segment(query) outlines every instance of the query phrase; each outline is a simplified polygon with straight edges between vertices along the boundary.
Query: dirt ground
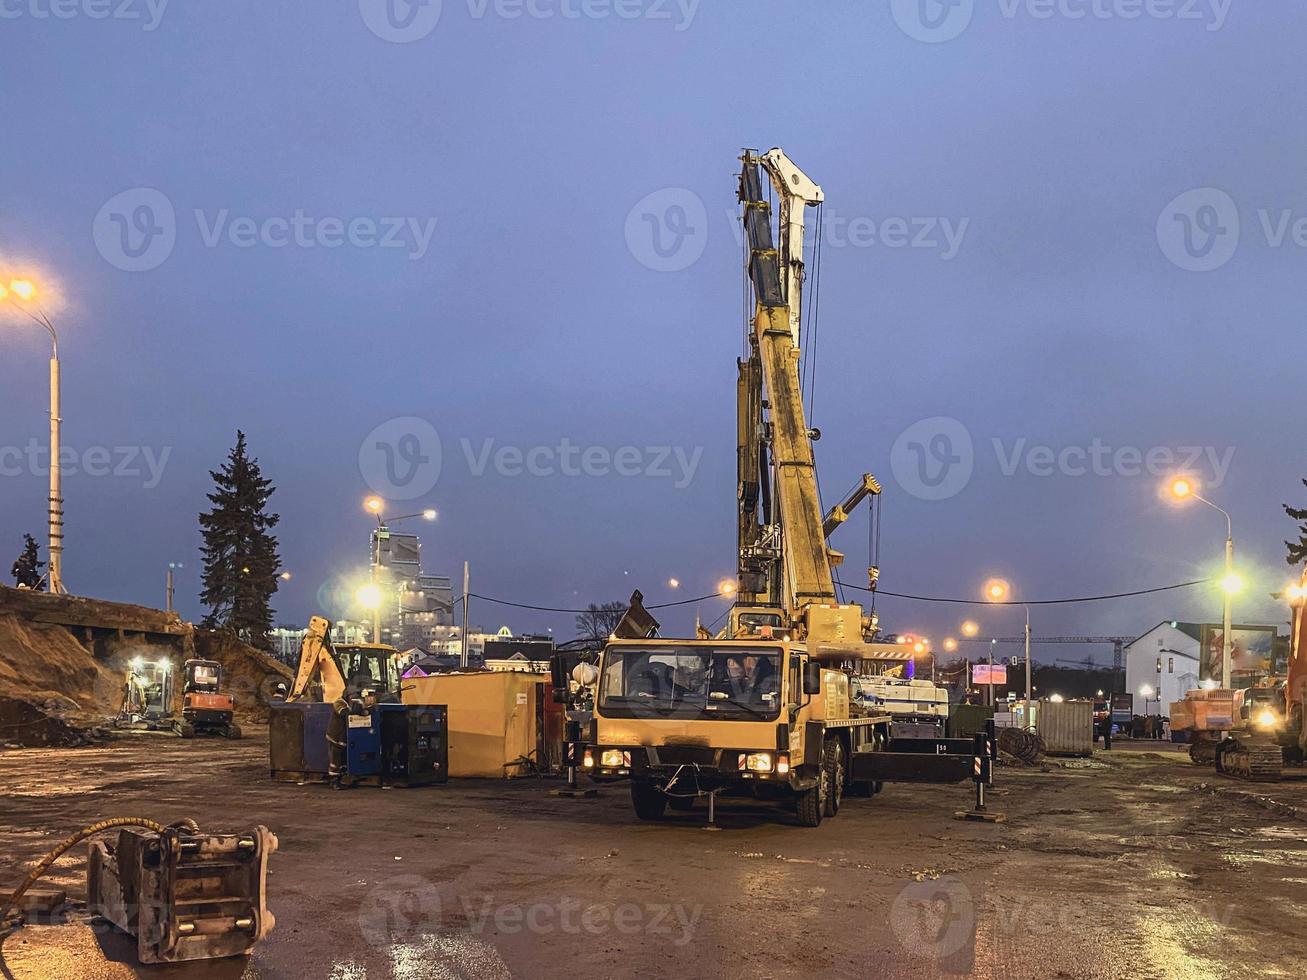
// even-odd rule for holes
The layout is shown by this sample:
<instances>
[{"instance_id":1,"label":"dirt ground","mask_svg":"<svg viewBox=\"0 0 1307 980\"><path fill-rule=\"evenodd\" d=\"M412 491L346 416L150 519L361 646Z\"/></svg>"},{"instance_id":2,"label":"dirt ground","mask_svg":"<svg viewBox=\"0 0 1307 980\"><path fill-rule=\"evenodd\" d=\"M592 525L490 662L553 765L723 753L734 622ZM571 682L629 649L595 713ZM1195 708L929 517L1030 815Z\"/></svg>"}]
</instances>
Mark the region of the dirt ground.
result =
<instances>
[{"instance_id":1,"label":"dirt ground","mask_svg":"<svg viewBox=\"0 0 1307 980\"><path fill-rule=\"evenodd\" d=\"M649 825L633 818L623 786L605 787L598 799L572 800L548 796L551 783L467 781L420 789L330 791L322 787L272 784L266 775L266 737L231 743L143 738L90 749L25 749L0 753L0 882L11 882L57 839L104 816L131 815L166 821L192 815L208 830L235 831L266 823L281 839L270 869L269 895L278 926L248 960L143 970L134 964L129 943L75 912L69 924L27 927L2 942L0 977L28 980L179 976L228 980L451 980L455 978L675 976L779 977L1223 978L1300 977L1307 968L1307 821L1192 767L1182 755L1125 749L1049 772L1001 771L991 805L1008 815L1003 825L963 823L952 816L969 801L966 787L891 786L873 800L849 799L839 817L809 831L772 806L727 800L719 809L721 832L704 832L704 809ZM80 899L84 885L81 859L59 863L54 880ZM1307 781L1257 790L1307 811Z\"/></svg>"}]
</instances>

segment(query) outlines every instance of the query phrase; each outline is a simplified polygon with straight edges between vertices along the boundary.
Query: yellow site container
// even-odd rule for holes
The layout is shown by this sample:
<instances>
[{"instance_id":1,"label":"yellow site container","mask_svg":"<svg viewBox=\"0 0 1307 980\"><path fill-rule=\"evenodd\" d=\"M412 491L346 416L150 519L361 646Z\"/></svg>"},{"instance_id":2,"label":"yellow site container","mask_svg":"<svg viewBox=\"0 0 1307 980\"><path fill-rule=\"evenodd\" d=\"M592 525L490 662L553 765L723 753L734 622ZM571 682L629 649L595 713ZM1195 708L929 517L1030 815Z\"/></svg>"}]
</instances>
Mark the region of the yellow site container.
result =
<instances>
[{"instance_id":1,"label":"yellow site container","mask_svg":"<svg viewBox=\"0 0 1307 980\"><path fill-rule=\"evenodd\" d=\"M529 774L528 759L538 763L543 721L537 712L543 690L551 681L548 675L507 672L486 672L461 674L438 674L423 678L408 678L403 681L402 699L405 705L444 705L448 707L449 775L455 778L511 778Z\"/></svg>"}]
</instances>

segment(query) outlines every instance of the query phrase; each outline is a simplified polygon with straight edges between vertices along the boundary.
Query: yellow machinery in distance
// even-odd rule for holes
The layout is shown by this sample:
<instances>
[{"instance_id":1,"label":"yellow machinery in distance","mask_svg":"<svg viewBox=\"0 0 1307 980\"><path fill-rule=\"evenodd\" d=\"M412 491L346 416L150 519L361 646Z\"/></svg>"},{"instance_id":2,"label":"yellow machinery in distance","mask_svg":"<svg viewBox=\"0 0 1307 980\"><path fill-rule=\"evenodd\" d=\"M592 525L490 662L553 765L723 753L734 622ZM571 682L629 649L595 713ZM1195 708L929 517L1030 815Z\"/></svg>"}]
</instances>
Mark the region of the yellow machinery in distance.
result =
<instances>
[{"instance_id":1,"label":"yellow machinery in distance","mask_svg":"<svg viewBox=\"0 0 1307 980\"><path fill-rule=\"evenodd\" d=\"M371 695L377 700L399 700L398 651L392 646L380 644L333 645L330 638L332 625L325 617L312 616L301 644L300 660L292 687L285 698L286 702L319 701L330 704L343 698L359 698Z\"/></svg>"}]
</instances>

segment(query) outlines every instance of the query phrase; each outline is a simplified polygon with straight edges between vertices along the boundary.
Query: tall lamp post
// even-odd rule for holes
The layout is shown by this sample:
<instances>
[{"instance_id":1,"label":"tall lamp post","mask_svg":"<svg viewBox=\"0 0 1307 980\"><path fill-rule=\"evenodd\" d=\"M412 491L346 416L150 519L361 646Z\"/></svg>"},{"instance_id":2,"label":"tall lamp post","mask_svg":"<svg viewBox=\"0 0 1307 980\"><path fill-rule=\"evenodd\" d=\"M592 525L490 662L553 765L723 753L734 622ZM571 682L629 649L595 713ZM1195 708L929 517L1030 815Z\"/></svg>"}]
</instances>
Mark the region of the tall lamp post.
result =
<instances>
[{"instance_id":1,"label":"tall lamp post","mask_svg":"<svg viewBox=\"0 0 1307 980\"><path fill-rule=\"evenodd\" d=\"M1234 548L1231 517L1227 511L1199 494L1193 482L1184 478L1178 478L1170 484L1169 491L1176 500L1194 499L1216 510L1224 516L1227 524L1227 536L1225 546L1225 573L1221 583L1223 595L1223 611L1221 673L1221 687L1228 690L1231 686L1232 626L1232 596L1242 588L1242 582L1233 567Z\"/></svg>"},{"instance_id":2,"label":"tall lamp post","mask_svg":"<svg viewBox=\"0 0 1307 980\"><path fill-rule=\"evenodd\" d=\"M31 280L19 279L0 285L0 300L6 300L22 313L47 331L52 341L52 353L50 361L50 445L48 523L48 588L51 593L66 594L62 573L63 503L61 488L60 453L61 418L60 397L60 366L57 331L41 307L32 307L37 295L37 288Z\"/></svg>"},{"instance_id":3,"label":"tall lamp post","mask_svg":"<svg viewBox=\"0 0 1307 980\"><path fill-rule=\"evenodd\" d=\"M1025 702L1025 714L1024 723L1027 728L1031 726L1032 702L1031 626L1029 606L1024 606L1025 617L1024 636ZM1006 580L995 578L986 582L983 590L985 599L990 602L1007 604L1011 599L1012 587Z\"/></svg>"}]
</instances>

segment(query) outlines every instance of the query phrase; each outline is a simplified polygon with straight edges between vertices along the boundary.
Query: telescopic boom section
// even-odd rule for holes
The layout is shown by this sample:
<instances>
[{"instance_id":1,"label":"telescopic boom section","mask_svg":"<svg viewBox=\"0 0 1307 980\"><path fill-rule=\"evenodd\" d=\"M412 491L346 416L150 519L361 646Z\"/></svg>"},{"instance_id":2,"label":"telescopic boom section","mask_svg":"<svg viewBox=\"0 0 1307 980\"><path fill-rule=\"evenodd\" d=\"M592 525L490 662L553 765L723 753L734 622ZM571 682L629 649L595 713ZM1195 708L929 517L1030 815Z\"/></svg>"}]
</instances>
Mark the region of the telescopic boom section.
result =
<instances>
[{"instance_id":1,"label":"telescopic boom section","mask_svg":"<svg viewBox=\"0 0 1307 980\"><path fill-rule=\"evenodd\" d=\"M745 153L739 192L745 211L744 219L750 252L749 271L756 302L751 342L760 376L761 398L765 398L769 417L754 424L742 414L754 404L746 365L741 365L741 473L753 457L750 428L768 435L774 504L781 525L782 603L795 621L806 619L806 608L814 604L835 605L836 599L810 438L803 407L799 373L800 352L796 342L802 272L802 210L814 185L792 165L773 183L782 202L783 233L787 250L798 247L798 254L779 252L773 241L770 206L762 194L761 167L772 170L789 159L777 150L762 158ZM741 525L745 524L742 478Z\"/></svg>"}]
</instances>

